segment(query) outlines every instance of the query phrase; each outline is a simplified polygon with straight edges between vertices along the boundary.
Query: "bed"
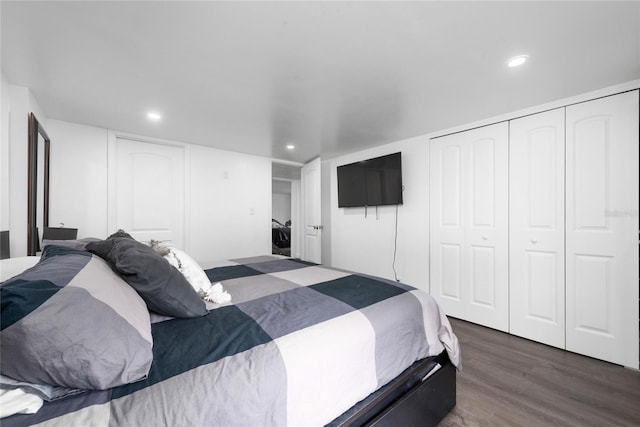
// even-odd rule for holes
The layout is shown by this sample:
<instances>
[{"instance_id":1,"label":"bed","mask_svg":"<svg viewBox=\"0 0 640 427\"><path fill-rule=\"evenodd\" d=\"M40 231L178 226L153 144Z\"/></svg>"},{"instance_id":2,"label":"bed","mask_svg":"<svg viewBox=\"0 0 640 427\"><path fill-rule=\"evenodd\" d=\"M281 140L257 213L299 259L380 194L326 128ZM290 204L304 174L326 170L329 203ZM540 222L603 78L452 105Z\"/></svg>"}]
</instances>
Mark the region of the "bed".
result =
<instances>
[{"instance_id":1,"label":"bed","mask_svg":"<svg viewBox=\"0 0 640 427\"><path fill-rule=\"evenodd\" d=\"M44 248L42 259L33 267L2 283L2 377L18 381L28 393L37 393L28 387L54 383L36 413L11 415L0 420L3 426L46 425L172 426L361 425L435 425L455 406L455 374L461 363L458 342L447 319L431 296L404 284L280 256L269 255L211 263L204 272L209 283L219 283L232 301L222 302L204 301L202 289L189 288L198 299L191 307L179 290L179 311L166 315L165 301L152 300L171 288L177 279L165 280L161 286L142 289L138 275L151 274L162 278L174 275L178 268L156 273L165 268L145 248L110 258L116 237L91 243L92 250L51 245ZM73 354L54 367L47 366L55 353L40 346L58 344L66 339L81 339L83 347L100 347L89 357L76 361ZM14 301L45 288L54 296L40 297L26 309ZM41 337L59 333L64 330L63 338L50 338L53 343L41 344ZM33 348L23 348L26 335L34 341ZM133 264L144 273L124 272ZM126 245L145 246L121 236ZM133 277L138 283L120 283ZM19 389L4 382L2 388ZM57 350L62 355L71 344ZM33 355L47 353L44 360ZM32 329L44 329L32 335Z\"/></svg>"}]
</instances>

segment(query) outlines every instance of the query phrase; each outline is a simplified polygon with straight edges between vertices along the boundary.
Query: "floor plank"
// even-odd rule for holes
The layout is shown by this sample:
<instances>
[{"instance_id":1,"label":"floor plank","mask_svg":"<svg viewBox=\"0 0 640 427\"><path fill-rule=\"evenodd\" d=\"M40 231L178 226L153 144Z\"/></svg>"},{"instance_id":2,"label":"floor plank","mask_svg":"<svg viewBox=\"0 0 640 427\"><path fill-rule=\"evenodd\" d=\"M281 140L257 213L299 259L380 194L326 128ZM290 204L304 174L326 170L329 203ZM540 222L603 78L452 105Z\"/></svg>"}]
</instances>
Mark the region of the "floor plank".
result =
<instances>
[{"instance_id":1,"label":"floor plank","mask_svg":"<svg viewBox=\"0 0 640 427\"><path fill-rule=\"evenodd\" d=\"M444 427L503 426L640 426L640 372L548 346L457 319L450 319L461 346L463 370L457 374L457 406L440 424Z\"/></svg>"}]
</instances>

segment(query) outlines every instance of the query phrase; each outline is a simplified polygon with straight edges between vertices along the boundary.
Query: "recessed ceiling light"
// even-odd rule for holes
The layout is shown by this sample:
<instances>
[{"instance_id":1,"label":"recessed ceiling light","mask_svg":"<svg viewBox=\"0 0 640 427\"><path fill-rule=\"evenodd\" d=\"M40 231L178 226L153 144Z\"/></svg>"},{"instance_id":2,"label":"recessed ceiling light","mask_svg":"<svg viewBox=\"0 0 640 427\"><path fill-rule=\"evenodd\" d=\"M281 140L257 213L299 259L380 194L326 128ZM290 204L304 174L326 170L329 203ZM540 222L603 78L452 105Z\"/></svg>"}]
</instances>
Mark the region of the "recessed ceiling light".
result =
<instances>
[{"instance_id":1,"label":"recessed ceiling light","mask_svg":"<svg viewBox=\"0 0 640 427\"><path fill-rule=\"evenodd\" d=\"M160 121L162 117L159 113L152 111L151 111L147 113L147 118L152 121Z\"/></svg>"},{"instance_id":2,"label":"recessed ceiling light","mask_svg":"<svg viewBox=\"0 0 640 427\"><path fill-rule=\"evenodd\" d=\"M523 64L527 61L528 57L527 55L520 55L509 59L506 64L510 67L515 67L519 66Z\"/></svg>"},{"instance_id":3,"label":"recessed ceiling light","mask_svg":"<svg viewBox=\"0 0 640 427\"><path fill-rule=\"evenodd\" d=\"M291 150L295 149L295 146L292 144L287 144L286 147L286 149Z\"/></svg>"}]
</instances>

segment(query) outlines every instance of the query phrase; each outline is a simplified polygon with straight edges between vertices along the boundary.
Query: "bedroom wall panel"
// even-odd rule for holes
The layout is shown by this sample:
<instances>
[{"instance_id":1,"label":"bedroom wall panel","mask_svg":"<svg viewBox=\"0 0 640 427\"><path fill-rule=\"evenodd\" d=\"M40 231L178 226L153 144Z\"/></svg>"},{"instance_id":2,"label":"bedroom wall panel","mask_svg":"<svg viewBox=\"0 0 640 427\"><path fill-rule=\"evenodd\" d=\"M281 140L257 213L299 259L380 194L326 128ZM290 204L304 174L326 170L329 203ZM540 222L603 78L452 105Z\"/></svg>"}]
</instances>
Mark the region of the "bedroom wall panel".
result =
<instances>
[{"instance_id":1,"label":"bedroom wall panel","mask_svg":"<svg viewBox=\"0 0 640 427\"><path fill-rule=\"evenodd\" d=\"M209 261L271 253L271 159L226 151L200 146L192 145L190 156L190 232L190 253L198 262L205 263Z\"/></svg>"},{"instance_id":2,"label":"bedroom wall panel","mask_svg":"<svg viewBox=\"0 0 640 427\"><path fill-rule=\"evenodd\" d=\"M273 218L279 221L283 224L292 218L291 213L291 195L282 193L272 193L272 208Z\"/></svg>"},{"instance_id":3,"label":"bedroom wall panel","mask_svg":"<svg viewBox=\"0 0 640 427\"><path fill-rule=\"evenodd\" d=\"M10 105L9 100L9 85L3 73L0 71L0 230L8 230L10 225L9 194L10 185L9 184L9 171L10 167L9 154L9 109Z\"/></svg>"},{"instance_id":4,"label":"bedroom wall panel","mask_svg":"<svg viewBox=\"0 0 640 427\"><path fill-rule=\"evenodd\" d=\"M78 238L91 237L105 237L113 231L107 229L107 147L108 133L107 129L55 120L48 120L47 129L52 139L50 182L51 186L50 225L57 226L62 222L68 227L78 228Z\"/></svg>"},{"instance_id":5,"label":"bedroom wall panel","mask_svg":"<svg viewBox=\"0 0 640 427\"><path fill-rule=\"evenodd\" d=\"M365 208L338 208L336 166L396 152L402 152L403 184L405 188L403 193L404 203L397 209L397 240L395 269L398 279L429 293L428 272L428 218L424 215L428 210L428 169L424 167L429 157L427 138L417 137L346 155L324 161L332 166L325 168L328 178L323 181L323 192L329 192L329 198L323 197L324 209L329 209L330 221L325 229L325 236L330 232L330 237L323 242L330 245L329 258L323 258L323 262L338 268L364 272L393 280L395 277L393 269L395 240L396 206L382 206L377 209L369 208L365 218Z\"/></svg>"}]
</instances>

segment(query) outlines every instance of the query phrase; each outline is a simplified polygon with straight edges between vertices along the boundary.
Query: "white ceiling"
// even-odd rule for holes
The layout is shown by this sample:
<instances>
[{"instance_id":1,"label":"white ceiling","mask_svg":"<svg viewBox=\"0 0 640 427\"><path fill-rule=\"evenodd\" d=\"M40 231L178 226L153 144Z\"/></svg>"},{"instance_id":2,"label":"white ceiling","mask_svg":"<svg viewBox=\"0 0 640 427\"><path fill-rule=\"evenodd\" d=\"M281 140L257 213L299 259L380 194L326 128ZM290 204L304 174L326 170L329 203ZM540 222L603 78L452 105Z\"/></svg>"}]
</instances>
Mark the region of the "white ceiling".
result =
<instances>
[{"instance_id":1,"label":"white ceiling","mask_svg":"<svg viewBox=\"0 0 640 427\"><path fill-rule=\"evenodd\" d=\"M318 155L329 157L432 132L640 78L640 2L519 2L168 2L25 2L1 1L2 70L10 83L30 87L48 117L140 134L305 163ZM530 62L515 70L505 66L506 59L519 54L529 54ZM149 109L160 111L164 120L150 124L144 116ZM297 146L292 152L283 147L288 142Z\"/></svg>"}]
</instances>

